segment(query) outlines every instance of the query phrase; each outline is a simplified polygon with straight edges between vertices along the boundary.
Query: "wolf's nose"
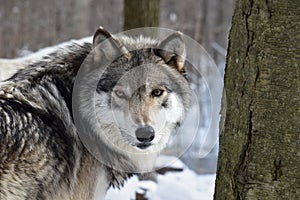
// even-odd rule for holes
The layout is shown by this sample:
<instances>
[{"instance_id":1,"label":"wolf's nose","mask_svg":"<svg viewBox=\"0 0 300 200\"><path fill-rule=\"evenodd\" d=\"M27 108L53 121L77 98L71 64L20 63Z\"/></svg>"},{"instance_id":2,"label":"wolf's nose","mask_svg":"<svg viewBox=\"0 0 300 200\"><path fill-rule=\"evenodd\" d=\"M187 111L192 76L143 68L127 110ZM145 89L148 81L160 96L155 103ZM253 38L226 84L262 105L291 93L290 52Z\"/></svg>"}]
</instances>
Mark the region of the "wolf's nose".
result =
<instances>
[{"instance_id":1,"label":"wolf's nose","mask_svg":"<svg viewBox=\"0 0 300 200\"><path fill-rule=\"evenodd\" d=\"M153 140L155 136L155 133L154 129L150 126L146 125L147 126L142 126L138 128L135 132L136 136L138 141L143 142L149 142Z\"/></svg>"}]
</instances>

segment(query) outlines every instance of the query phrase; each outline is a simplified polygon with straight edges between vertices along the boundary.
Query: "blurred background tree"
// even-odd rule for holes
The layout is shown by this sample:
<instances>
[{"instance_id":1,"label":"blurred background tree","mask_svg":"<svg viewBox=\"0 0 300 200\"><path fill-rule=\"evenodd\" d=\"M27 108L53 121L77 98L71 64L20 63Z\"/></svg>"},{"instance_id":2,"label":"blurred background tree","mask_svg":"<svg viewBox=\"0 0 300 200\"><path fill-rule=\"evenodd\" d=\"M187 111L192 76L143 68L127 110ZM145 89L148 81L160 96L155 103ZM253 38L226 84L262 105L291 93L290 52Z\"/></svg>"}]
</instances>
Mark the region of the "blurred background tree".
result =
<instances>
[{"instance_id":1,"label":"blurred background tree","mask_svg":"<svg viewBox=\"0 0 300 200\"><path fill-rule=\"evenodd\" d=\"M158 27L159 25L160 4L160 0L150 0L152 1L146 0L124 0L124 21L123 30L128 30L141 27Z\"/></svg>"}]
</instances>

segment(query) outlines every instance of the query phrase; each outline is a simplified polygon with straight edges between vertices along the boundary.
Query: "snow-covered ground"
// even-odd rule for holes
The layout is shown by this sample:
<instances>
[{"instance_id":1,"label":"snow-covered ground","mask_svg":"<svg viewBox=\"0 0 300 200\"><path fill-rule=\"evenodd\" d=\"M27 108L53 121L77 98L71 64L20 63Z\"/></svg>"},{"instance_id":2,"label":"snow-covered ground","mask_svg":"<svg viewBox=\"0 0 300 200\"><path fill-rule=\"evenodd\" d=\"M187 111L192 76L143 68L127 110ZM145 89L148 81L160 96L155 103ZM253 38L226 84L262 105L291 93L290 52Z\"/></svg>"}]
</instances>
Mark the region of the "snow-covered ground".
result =
<instances>
[{"instance_id":1,"label":"snow-covered ground","mask_svg":"<svg viewBox=\"0 0 300 200\"><path fill-rule=\"evenodd\" d=\"M140 193L145 194L146 198L150 200L173 200L177 199L184 200L212 200L214 192L215 174L211 174L201 175L197 174L185 165L178 159L174 164L170 165L177 168L183 168L183 172L167 172L166 174L157 176L157 183L153 181L139 181L137 177L133 177L126 182L123 188L119 189L110 188L105 199L106 200L129 200L136 199L136 192Z\"/></svg>"}]
</instances>

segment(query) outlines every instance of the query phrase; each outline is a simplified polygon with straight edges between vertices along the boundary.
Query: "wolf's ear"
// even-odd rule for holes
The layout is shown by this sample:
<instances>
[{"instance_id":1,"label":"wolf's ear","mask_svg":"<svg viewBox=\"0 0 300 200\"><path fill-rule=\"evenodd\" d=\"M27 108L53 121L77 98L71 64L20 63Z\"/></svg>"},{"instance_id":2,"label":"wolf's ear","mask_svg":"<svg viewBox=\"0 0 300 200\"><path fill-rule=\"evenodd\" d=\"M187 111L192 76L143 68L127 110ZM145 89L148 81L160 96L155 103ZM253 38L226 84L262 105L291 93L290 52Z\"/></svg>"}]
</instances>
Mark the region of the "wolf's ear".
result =
<instances>
[{"instance_id":1,"label":"wolf's ear","mask_svg":"<svg viewBox=\"0 0 300 200\"><path fill-rule=\"evenodd\" d=\"M94 48L99 44L105 40L110 38L113 36L110 33L101 26L96 30L95 34L94 32L93 41L93 46Z\"/></svg>"},{"instance_id":2,"label":"wolf's ear","mask_svg":"<svg viewBox=\"0 0 300 200\"><path fill-rule=\"evenodd\" d=\"M105 59L111 61L116 58L122 55L123 54L129 54L129 53L125 47L111 34L106 30L102 27L100 26L96 31L93 38L93 47L95 51L95 53L94 57L96 61L99 61ZM99 44L106 40L107 38L107 41L100 45Z\"/></svg>"},{"instance_id":3,"label":"wolf's ear","mask_svg":"<svg viewBox=\"0 0 300 200\"><path fill-rule=\"evenodd\" d=\"M185 58L185 45L183 39L182 33L180 32L175 32L169 36L159 44L156 54L162 58L169 65L173 67L179 71L179 72L184 73L184 68L183 70Z\"/></svg>"}]
</instances>

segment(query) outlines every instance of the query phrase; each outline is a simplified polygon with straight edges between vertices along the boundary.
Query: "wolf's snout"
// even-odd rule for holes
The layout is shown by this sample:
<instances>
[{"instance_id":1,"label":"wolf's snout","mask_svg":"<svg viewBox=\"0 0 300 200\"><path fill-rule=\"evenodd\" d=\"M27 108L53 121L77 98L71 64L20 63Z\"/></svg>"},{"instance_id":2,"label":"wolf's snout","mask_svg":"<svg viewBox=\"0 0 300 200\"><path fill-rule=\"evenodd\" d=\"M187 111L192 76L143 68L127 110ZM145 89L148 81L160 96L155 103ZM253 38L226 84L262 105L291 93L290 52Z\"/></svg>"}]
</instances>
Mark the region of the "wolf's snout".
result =
<instances>
[{"instance_id":1,"label":"wolf's snout","mask_svg":"<svg viewBox=\"0 0 300 200\"><path fill-rule=\"evenodd\" d=\"M135 132L137 140L141 142L149 142L153 140L155 136L155 133L154 129L150 126L146 125L146 126L139 127Z\"/></svg>"}]
</instances>

